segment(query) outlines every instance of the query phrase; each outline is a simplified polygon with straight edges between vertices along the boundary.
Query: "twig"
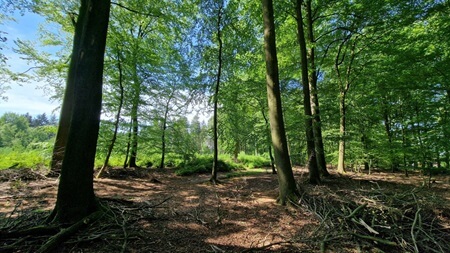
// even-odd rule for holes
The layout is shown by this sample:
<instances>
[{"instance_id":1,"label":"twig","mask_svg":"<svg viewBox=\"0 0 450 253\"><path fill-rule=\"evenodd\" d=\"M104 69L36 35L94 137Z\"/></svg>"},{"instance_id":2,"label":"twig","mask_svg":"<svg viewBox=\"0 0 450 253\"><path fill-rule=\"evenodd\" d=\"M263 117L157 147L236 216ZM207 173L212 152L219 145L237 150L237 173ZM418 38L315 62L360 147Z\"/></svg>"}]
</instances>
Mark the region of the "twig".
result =
<instances>
[{"instance_id":1,"label":"twig","mask_svg":"<svg viewBox=\"0 0 450 253\"><path fill-rule=\"evenodd\" d=\"M358 234L356 233L350 233L353 235L360 238L374 241L387 245L392 246L396 246L399 245L395 242L394 242L380 238L372 236Z\"/></svg>"},{"instance_id":2,"label":"twig","mask_svg":"<svg viewBox=\"0 0 450 253\"><path fill-rule=\"evenodd\" d=\"M367 205L367 203L365 203L359 206L355 209L353 209L355 210L348 215L346 217L345 215L345 219L349 219L355 216L357 212L366 207Z\"/></svg>"},{"instance_id":3,"label":"twig","mask_svg":"<svg viewBox=\"0 0 450 253\"><path fill-rule=\"evenodd\" d=\"M173 197L169 197L160 202L154 205L150 205L147 207L152 208L153 208L161 205L171 199ZM144 201L144 203L149 204L151 204L147 201Z\"/></svg>"}]
</instances>

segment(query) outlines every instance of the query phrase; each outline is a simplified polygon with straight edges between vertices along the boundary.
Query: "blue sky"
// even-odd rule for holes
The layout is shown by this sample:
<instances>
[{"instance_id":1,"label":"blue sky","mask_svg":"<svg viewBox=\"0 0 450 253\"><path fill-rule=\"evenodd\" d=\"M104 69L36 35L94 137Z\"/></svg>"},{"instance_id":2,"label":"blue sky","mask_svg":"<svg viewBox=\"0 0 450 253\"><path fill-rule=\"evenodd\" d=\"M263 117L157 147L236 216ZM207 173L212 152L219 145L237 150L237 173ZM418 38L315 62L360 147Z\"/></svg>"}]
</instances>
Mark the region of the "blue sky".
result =
<instances>
[{"instance_id":1,"label":"blue sky","mask_svg":"<svg viewBox=\"0 0 450 253\"><path fill-rule=\"evenodd\" d=\"M42 86L44 83L29 82L31 83L26 83L21 86L16 83L9 83L10 88L4 95L9 99L6 101L0 100L0 115L2 115L6 112L12 112L20 114L31 113L29 114L34 115L45 113L48 115L54 114L59 116L59 112L54 110L59 107L58 103L49 101L49 96L45 94L43 90L38 88L38 86ZM14 42L18 39L27 40L36 40L38 33L38 25L44 23L44 18L32 13L26 13L23 15L18 14L14 16L15 21L9 21L7 20L0 24L0 31L6 32L7 43L2 52L8 59L7 63L12 71L17 72L25 71L31 67L26 61L21 59L19 54L15 53L13 49L15 46Z\"/></svg>"}]
</instances>

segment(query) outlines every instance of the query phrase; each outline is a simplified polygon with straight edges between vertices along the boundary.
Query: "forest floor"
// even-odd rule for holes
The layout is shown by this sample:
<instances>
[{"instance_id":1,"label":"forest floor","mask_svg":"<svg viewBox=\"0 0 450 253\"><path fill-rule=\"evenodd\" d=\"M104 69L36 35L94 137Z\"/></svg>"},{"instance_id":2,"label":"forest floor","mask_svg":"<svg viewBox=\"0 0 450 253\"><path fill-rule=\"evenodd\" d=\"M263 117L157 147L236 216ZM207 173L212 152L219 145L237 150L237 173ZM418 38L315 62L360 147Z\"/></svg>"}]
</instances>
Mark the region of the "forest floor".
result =
<instances>
[{"instance_id":1,"label":"forest floor","mask_svg":"<svg viewBox=\"0 0 450 253\"><path fill-rule=\"evenodd\" d=\"M323 180L323 184L316 186L306 184L307 174L305 168L295 167L294 172L302 193L299 201L287 206L280 206L275 203L277 195L277 176L265 172L233 177L220 174L221 185L210 185L208 175L176 176L171 169L161 170L131 169L125 170L111 169L94 182L95 192L104 206L109 210L105 216L72 236L53 252L276 252L416 252L449 252L450 230L450 176L434 176L431 180L419 174L414 174L407 177L400 173L379 172L367 173L348 173L341 177L331 170L332 176ZM50 235L18 236L5 236L11 231L41 224L56 204L57 181L53 178L47 178L33 170L0 170L0 252L34 252L49 239Z\"/></svg>"}]
</instances>

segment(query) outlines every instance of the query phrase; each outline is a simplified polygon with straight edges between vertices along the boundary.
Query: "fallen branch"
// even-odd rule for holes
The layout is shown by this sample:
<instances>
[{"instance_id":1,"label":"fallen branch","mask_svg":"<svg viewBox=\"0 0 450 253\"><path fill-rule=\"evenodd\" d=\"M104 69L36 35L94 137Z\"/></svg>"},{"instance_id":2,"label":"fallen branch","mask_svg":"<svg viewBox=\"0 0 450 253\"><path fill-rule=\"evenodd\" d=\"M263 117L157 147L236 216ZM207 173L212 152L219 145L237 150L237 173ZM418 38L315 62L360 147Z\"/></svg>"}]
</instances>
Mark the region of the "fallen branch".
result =
<instances>
[{"instance_id":1,"label":"fallen branch","mask_svg":"<svg viewBox=\"0 0 450 253\"><path fill-rule=\"evenodd\" d=\"M399 245L395 242L394 242L380 238L372 236L358 234L356 233L351 233L352 235L360 238L363 239L375 241L386 245L392 246L396 246Z\"/></svg>"}]
</instances>

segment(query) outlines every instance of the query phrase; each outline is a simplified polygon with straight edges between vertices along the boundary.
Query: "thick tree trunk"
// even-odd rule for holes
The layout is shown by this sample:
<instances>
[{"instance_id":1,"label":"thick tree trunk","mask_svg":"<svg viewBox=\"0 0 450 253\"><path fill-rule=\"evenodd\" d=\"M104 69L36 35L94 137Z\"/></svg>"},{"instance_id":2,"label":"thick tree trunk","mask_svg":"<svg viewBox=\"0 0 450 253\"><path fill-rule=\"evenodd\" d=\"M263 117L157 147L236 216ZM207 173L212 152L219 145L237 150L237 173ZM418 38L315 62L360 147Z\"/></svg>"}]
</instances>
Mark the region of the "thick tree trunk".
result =
<instances>
[{"instance_id":1,"label":"thick tree trunk","mask_svg":"<svg viewBox=\"0 0 450 253\"><path fill-rule=\"evenodd\" d=\"M265 52L267 92L269 113L269 119L271 127L271 134L275 157L275 161L278 173L279 189L279 195L277 201L280 204L285 204L288 202L297 198L299 193L295 181L290 161L284 124L279 80L277 56L276 51L275 30L273 5L272 0L262 0L263 17L264 25L264 46Z\"/></svg>"},{"instance_id":2,"label":"thick tree trunk","mask_svg":"<svg viewBox=\"0 0 450 253\"><path fill-rule=\"evenodd\" d=\"M117 136L120 120L121 110L123 105L124 91L122 80L123 80L122 66L121 63L120 52L118 52L118 61L119 81L119 90L120 92L118 109L117 112L114 125L114 130L112 138L109 146L108 149L105 160L102 167L96 176L96 178L99 178L104 170L108 165L111 154L114 147Z\"/></svg>"},{"instance_id":3,"label":"thick tree trunk","mask_svg":"<svg viewBox=\"0 0 450 253\"><path fill-rule=\"evenodd\" d=\"M71 61L75 62L69 72L74 74L69 76L75 87L73 109L71 114L70 129L64 156L54 213L56 222L63 224L73 224L99 208L93 189L93 170L100 119L102 95L102 87L103 65L110 6L110 0L82 0L78 19L75 31L75 38L80 38L79 42L75 40Z\"/></svg>"},{"instance_id":4,"label":"thick tree trunk","mask_svg":"<svg viewBox=\"0 0 450 253\"><path fill-rule=\"evenodd\" d=\"M218 98L222 68L222 60L223 62L222 55L223 48L222 33L222 29L221 27L223 11L223 4L222 2L218 9L217 24L217 37L219 45L218 58L218 68L217 72L215 90L214 95L213 130L213 141L214 145L213 156L213 163L210 181L215 184L217 183L218 161L218 122L217 118L218 110Z\"/></svg>"},{"instance_id":5,"label":"thick tree trunk","mask_svg":"<svg viewBox=\"0 0 450 253\"><path fill-rule=\"evenodd\" d=\"M56 177L60 175L63 160L64 156L65 146L66 146L69 133L70 123L73 108L74 104L75 85L75 75L77 74L75 70L78 63L78 58L72 55L68 71L68 76L64 96L60 114L59 123L54 146L53 149L51 162L50 166L51 170L48 176L54 176ZM73 48L80 48L80 44L82 43L81 32L74 34Z\"/></svg>"},{"instance_id":6,"label":"thick tree trunk","mask_svg":"<svg viewBox=\"0 0 450 253\"><path fill-rule=\"evenodd\" d=\"M317 84L317 73L315 61L315 39L313 31L313 21L312 6L311 0L306 1L307 19L308 40L311 45L307 56L309 65L309 79L310 97L311 109L313 124L313 131L315 143L315 147L317 158L317 163L318 169L324 177L330 175L326 167L326 162L322 134L320 114L318 93Z\"/></svg>"},{"instance_id":7,"label":"thick tree trunk","mask_svg":"<svg viewBox=\"0 0 450 253\"><path fill-rule=\"evenodd\" d=\"M307 56L306 41L305 34L302 21L303 20L302 7L302 0L297 0L296 11L297 25L297 29L298 41L300 46L301 60L301 66L302 78L304 105L304 113L306 117L305 122L306 135L307 145L307 149L308 157L307 166L309 173L309 182L312 184L320 184L320 175L317 164L317 159L315 149L315 141L313 129L313 120L311 108L311 98L309 81L308 74L308 63Z\"/></svg>"}]
</instances>

